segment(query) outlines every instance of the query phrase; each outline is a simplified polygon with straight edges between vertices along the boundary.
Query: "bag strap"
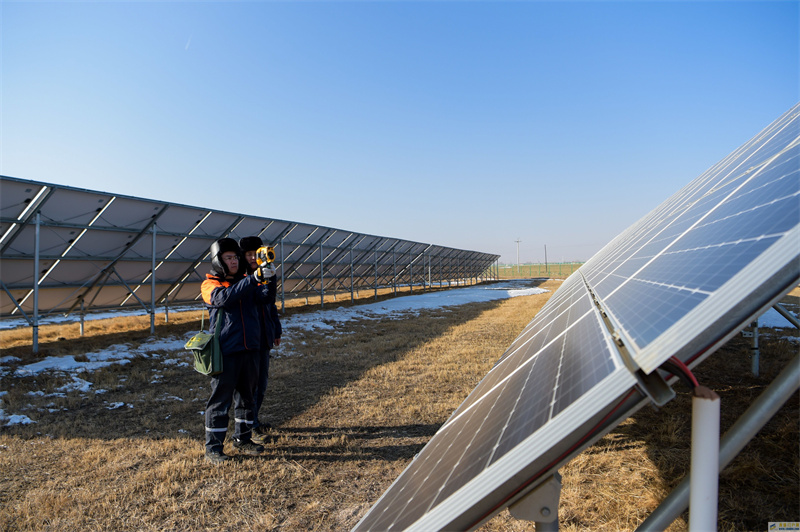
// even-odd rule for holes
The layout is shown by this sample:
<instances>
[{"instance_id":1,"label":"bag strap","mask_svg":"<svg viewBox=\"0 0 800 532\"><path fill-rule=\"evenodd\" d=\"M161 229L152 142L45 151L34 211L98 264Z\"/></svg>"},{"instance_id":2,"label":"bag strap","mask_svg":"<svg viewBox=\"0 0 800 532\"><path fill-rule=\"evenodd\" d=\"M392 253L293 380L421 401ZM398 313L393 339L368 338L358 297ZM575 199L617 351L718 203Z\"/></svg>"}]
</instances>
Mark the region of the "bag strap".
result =
<instances>
[{"instance_id":1,"label":"bag strap","mask_svg":"<svg viewBox=\"0 0 800 532\"><path fill-rule=\"evenodd\" d=\"M221 319L222 315L222 311L221 307L218 311L216 324L214 336L218 338L220 333L222 320ZM210 317L210 313L209 311L209 315Z\"/></svg>"},{"instance_id":2,"label":"bag strap","mask_svg":"<svg viewBox=\"0 0 800 532\"><path fill-rule=\"evenodd\" d=\"M219 337L221 326L221 314L218 312L214 336ZM201 325L200 332L204 332L204 319L206 313L201 313ZM210 309L206 306L206 311L208 312L210 321Z\"/></svg>"}]
</instances>

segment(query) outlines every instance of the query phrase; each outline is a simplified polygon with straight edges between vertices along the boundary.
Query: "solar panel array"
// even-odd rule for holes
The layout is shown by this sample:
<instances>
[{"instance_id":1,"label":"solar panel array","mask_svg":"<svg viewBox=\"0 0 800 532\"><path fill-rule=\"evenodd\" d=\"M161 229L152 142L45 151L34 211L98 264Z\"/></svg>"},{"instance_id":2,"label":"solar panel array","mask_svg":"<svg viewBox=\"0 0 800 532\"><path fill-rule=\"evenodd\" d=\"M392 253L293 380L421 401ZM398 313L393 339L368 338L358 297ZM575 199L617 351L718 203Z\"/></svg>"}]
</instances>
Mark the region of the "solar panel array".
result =
<instances>
[{"instance_id":1,"label":"solar panel array","mask_svg":"<svg viewBox=\"0 0 800 532\"><path fill-rule=\"evenodd\" d=\"M266 244L275 245L280 278L279 295L287 298L353 290L410 285L422 286L478 278L498 259L496 255L269 218L213 210L0 176L0 318L33 312L34 265L38 254L38 303L41 315L129 307L152 307L152 273L155 260L155 303L172 306L198 301L201 283L209 269L208 250L214 240L226 236L237 239L258 234Z\"/></svg>"},{"instance_id":2,"label":"solar panel array","mask_svg":"<svg viewBox=\"0 0 800 532\"><path fill-rule=\"evenodd\" d=\"M667 401L658 385L657 368L672 356L694 366L800 282L800 104L613 240L574 274L568 278L485 377L358 524L354 530L448 530L474 528L537 487L575 455L648 401Z\"/></svg>"}]
</instances>

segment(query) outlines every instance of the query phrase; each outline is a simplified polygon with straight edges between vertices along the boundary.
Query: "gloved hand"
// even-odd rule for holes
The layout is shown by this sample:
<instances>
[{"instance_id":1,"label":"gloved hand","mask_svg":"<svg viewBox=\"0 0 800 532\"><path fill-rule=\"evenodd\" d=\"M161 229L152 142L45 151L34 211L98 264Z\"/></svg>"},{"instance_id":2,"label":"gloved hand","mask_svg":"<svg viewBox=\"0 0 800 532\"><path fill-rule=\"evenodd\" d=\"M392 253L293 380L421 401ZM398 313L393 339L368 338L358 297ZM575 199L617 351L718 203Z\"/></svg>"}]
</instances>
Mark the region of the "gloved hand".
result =
<instances>
[{"instance_id":1,"label":"gloved hand","mask_svg":"<svg viewBox=\"0 0 800 532\"><path fill-rule=\"evenodd\" d=\"M255 270L254 275L258 283L264 284L268 282L272 278L276 275L276 271L273 265L269 264L260 267Z\"/></svg>"}]
</instances>

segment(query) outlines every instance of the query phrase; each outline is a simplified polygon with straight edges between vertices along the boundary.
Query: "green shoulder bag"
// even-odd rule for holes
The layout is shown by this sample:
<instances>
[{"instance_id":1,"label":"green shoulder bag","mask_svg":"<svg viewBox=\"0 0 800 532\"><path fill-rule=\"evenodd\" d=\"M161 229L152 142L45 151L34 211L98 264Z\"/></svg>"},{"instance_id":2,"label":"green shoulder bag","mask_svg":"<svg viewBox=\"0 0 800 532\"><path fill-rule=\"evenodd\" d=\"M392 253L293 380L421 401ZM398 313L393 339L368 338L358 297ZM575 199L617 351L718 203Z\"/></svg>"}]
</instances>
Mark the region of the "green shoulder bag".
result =
<instances>
[{"instance_id":1,"label":"green shoulder bag","mask_svg":"<svg viewBox=\"0 0 800 532\"><path fill-rule=\"evenodd\" d=\"M200 373L205 375L212 376L222 373L223 369L223 359L219 341L219 337L221 325L222 309L218 309L217 320L214 335L203 331L203 321L205 314L201 317L201 331L194 335L185 345L185 349L192 353L194 361L194 369Z\"/></svg>"}]
</instances>

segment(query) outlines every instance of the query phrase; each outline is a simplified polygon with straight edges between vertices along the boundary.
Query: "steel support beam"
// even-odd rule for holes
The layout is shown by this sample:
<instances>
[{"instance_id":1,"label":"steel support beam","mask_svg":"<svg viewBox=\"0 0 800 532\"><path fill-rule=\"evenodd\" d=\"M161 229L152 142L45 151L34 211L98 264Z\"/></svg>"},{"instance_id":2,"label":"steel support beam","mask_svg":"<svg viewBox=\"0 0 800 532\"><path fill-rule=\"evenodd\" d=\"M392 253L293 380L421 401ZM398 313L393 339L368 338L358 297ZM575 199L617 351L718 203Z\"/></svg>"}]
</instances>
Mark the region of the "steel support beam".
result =
<instances>
[{"instance_id":1,"label":"steel support beam","mask_svg":"<svg viewBox=\"0 0 800 532\"><path fill-rule=\"evenodd\" d=\"M32 343L33 353L38 353L39 312L39 276L40 266L39 262L40 244L40 234L41 214L37 211L35 215L34 271L33 302Z\"/></svg>"}]
</instances>

